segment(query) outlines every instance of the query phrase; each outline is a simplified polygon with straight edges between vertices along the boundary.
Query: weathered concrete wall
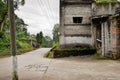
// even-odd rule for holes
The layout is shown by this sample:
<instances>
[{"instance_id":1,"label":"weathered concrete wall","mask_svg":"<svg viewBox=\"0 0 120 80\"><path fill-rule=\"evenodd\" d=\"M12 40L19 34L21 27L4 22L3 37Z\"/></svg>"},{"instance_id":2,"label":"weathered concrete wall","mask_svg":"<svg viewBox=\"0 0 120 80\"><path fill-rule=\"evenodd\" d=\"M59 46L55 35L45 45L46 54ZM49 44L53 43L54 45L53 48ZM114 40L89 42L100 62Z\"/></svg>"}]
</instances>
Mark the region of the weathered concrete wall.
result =
<instances>
[{"instance_id":1,"label":"weathered concrete wall","mask_svg":"<svg viewBox=\"0 0 120 80\"><path fill-rule=\"evenodd\" d=\"M65 40L66 44L89 44L87 45L91 44L92 46L91 41L91 37L65 37Z\"/></svg>"},{"instance_id":2,"label":"weathered concrete wall","mask_svg":"<svg viewBox=\"0 0 120 80\"><path fill-rule=\"evenodd\" d=\"M93 15L104 15L109 14L107 15L115 14L115 11L116 7L119 7L119 4L118 3L114 3L104 4L97 4L93 3Z\"/></svg>"},{"instance_id":3,"label":"weathered concrete wall","mask_svg":"<svg viewBox=\"0 0 120 80\"><path fill-rule=\"evenodd\" d=\"M62 48L66 47L65 46L64 47L65 41L64 28L64 12L65 14L64 4L63 0L60 0L60 34L59 39L60 47Z\"/></svg>"},{"instance_id":4,"label":"weathered concrete wall","mask_svg":"<svg viewBox=\"0 0 120 80\"><path fill-rule=\"evenodd\" d=\"M92 11L93 11L92 13L93 19L96 19L92 22L94 22L92 28L92 33L93 43L94 43L96 48L98 49L97 46L98 48L99 41L97 40L98 38L97 35L102 37L100 38L102 39L99 39L101 42L100 49L99 49L101 53L102 51L102 56L116 57L120 57L120 44L119 46L120 41L119 39L120 35L119 33L120 29L118 29L117 21L120 21L116 19L118 18L113 18L111 22L111 20L112 16L111 18L110 15L114 15L113 16L117 14L115 14L116 12L116 8L118 8L120 3L115 3L101 4L93 3L92 6ZM101 24L101 35L98 35L99 31L100 28L98 27L96 23L97 23L97 22ZM107 18L108 16L108 20Z\"/></svg>"},{"instance_id":5,"label":"weathered concrete wall","mask_svg":"<svg viewBox=\"0 0 120 80\"><path fill-rule=\"evenodd\" d=\"M65 26L65 35L68 36L91 36L91 25L78 25L72 26L68 25L70 26Z\"/></svg>"},{"instance_id":6,"label":"weathered concrete wall","mask_svg":"<svg viewBox=\"0 0 120 80\"><path fill-rule=\"evenodd\" d=\"M60 39L60 44L63 48L67 45L71 44L71 46L75 44L86 44L91 45L91 23L90 19L92 12L92 7L91 9L92 4L88 1L89 2L82 0L64 0L65 2L61 4L60 9L60 22L61 26L60 30L61 28L60 32L61 30L60 34L61 32ZM82 17L82 22L80 23L74 23L73 18L74 17Z\"/></svg>"},{"instance_id":7,"label":"weathered concrete wall","mask_svg":"<svg viewBox=\"0 0 120 80\"><path fill-rule=\"evenodd\" d=\"M83 24L84 24L88 23L86 24L90 23L91 11L91 5L89 4L83 5L85 4L80 4L78 5L69 5L65 6L65 24L74 24L73 21L73 17L83 17L82 25Z\"/></svg>"},{"instance_id":8,"label":"weathered concrete wall","mask_svg":"<svg viewBox=\"0 0 120 80\"><path fill-rule=\"evenodd\" d=\"M120 16L113 18L112 21L112 49L113 57L116 58L120 57Z\"/></svg>"},{"instance_id":9,"label":"weathered concrete wall","mask_svg":"<svg viewBox=\"0 0 120 80\"><path fill-rule=\"evenodd\" d=\"M108 20L104 22L101 24L102 29L101 27L102 31L102 34L101 32L102 38L102 56L111 56L112 49L111 48L111 43L112 45L111 40L111 30L110 26L111 28L110 23Z\"/></svg>"}]
</instances>

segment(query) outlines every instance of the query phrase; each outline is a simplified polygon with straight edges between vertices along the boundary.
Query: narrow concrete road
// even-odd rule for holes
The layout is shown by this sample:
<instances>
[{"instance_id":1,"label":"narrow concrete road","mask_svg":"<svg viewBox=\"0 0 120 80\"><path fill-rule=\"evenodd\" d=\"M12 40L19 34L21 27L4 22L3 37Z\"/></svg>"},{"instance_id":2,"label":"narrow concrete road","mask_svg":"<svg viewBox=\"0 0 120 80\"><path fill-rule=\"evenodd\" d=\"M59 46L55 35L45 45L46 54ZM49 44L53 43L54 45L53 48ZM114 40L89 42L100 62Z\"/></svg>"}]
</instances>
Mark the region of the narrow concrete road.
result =
<instances>
[{"instance_id":1,"label":"narrow concrete road","mask_svg":"<svg viewBox=\"0 0 120 80\"><path fill-rule=\"evenodd\" d=\"M120 63L119 61L105 60L94 60L90 58L82 57L78 56L80 57L59 58L61 59L51 59L43 58L44 53L45 53L51 49L47 48L43 48L41 49L40 49L21 55L18 56L18 68L19 80L120 80ZM11 57L7 57L9 58L1 58L0 61L0 80L11 80Z\"/></svg>"},{"instance_id":2,"label":"narrow concrete road","mask_svg":"<svg viewBox=\"0 0 120 80\"><path fill-rule=\"evenodd\" d=\"M42 56L50 50L50 48L43 48L41 49L40 49L26 53L22 55L19 55L17 56L18 60L18 69L19 79L22 80L41 80L42 77L47 70L50 63L51 59L42 58L44 57ZM11 80L12 66L12 58L10 57L6 58L1 58L0 61L0 80Z\"/></svg>"}]
</instances>

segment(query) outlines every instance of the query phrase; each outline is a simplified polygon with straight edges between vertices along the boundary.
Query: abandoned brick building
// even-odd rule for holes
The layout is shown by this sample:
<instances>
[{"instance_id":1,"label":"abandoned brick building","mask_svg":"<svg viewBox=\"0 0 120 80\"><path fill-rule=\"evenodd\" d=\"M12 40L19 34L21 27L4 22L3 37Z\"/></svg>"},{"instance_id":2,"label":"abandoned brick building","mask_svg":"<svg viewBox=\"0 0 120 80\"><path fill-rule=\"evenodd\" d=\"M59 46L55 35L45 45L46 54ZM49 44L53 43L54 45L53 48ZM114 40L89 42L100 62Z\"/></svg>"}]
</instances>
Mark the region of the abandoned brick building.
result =
<instances>
[{"instance_id":1,"label":"abandoned brick building","mask_svg":"<svg viewBox=\"0 0 120 80\"><path fill-rule=\"evenodd\" d=\"M119 2L108 3L104 4L95 2L97 1L91 0L60 0L60 44L61 48L74 47L83 47L81 48L87 47L91 47L91 46L96 48L99 53L102 53L103 57L104 56L120 57L120 38L119 15L119 10L116 9L119 7Z\"/></svg>"}]
</instances>

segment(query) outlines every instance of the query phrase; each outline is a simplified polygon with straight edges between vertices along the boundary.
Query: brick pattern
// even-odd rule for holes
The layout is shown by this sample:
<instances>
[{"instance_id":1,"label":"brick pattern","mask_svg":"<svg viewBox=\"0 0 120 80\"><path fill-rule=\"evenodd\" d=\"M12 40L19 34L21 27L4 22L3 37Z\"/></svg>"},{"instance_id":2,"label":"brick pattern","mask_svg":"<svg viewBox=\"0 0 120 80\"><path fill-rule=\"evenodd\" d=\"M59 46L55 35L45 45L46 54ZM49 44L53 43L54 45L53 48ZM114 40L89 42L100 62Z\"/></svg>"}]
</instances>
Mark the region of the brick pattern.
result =
<instances>
[{"instance_id":1,"label":"brick pattern","mask_svg":"<svg viewBox=\"0 0 120 80\"><path fill-rule=\"evenodd\" d=\"M113 50L111 51L113 51L113 55L115 58L120 57L120 26L119 28L120 20L120 16L113 18L112 21L112 46Z\"/></svg>"}]
</instances>

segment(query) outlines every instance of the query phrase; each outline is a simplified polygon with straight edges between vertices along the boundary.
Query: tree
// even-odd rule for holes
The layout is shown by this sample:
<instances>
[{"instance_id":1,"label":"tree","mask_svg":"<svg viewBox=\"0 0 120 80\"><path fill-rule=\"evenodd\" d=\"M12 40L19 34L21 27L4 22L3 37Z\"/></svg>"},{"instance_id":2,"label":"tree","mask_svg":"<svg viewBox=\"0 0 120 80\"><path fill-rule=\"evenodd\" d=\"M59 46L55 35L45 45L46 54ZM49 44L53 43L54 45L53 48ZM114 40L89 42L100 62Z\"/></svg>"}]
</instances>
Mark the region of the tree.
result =
<instances>
[{"instance_id":1,"label":"tree","mask_svg":"<svg viewBox=\"0 0 120 80\"><path fill-rule=\"evenodd\" d=\"M44 33L40 32L40 39L39 43L42 44L43 34Z\"/></svg>"},{"instance_id":2,"label":"tree","mask_svg":"<svg viewBox=\"0 0 120 80\"><path fill-rule=\"evenodd\" d=\"M15 18L16 30L18 34L19 32L21 32L19 33L24 32L27 37L28 32L27 34L27 27L28 25L24 23L26 22L22 21L24 20L20 18L16 15L15 14Z\"/></svg>"},{"instance_id":3,"label":"tree","mask_svg":"<svg viewBox=\"0 0 120 80\"><path fill-rule=\"evenodd\" d=\"M7 9L7 5L1 0L0 1L0 29L1 31L3 27L6 20L7 16L6 17L8 10Z\"/></svg>"},{"instance_id":4,"label":"tree","mask_svg":"<svg viewBox=\"0 0 120 80\"><path fill-rule=\"evenodd\" d=\"M42 45L43 34L42 31L39 33L37 33L36 38L37 42L41 45Z\"/></svg>"},{"instance_id":5,"label":"tree","mask_svg":"<svg viewBox=\"0 0 120 80\"><path fill-rule=\"evenodd\" d=\"M0 31L3 29L4 25L7 20L8 16L8 6L7 8L8 2L6 2L10 0L0 0ZM15 0L14 3L14 8L15 10L19 9L19 5L24 5L25 4L25 0Z\"/></svg>"},{"instance_id":6,"label":"tree","mask_svg":"<svg viewBox=\"0 0 120 80\"><path fill-rule=\"evenodd\" d=\"M42 43L42 47L52 47L53 43L53 42L50 36L43 36Z\"/></svg>"},{"instance_id":7,"label":"tree","mask_svg":"<svg viewBox=\"0 0 120 80\"><path fill-rule=\"evenodd\" d=\"M59 24L55 24L53 30L52 29L53 37L53 41L56 42L54 43L59 42Z\"/></svg>"},{"instance_id":8,"label":"tree","mask_svg":"<svg viewBox=\"0 0 120 80\"><path fill-rule=\"evenodd\" d=\"M46 43L46 47L52 47L53 42L50 36L45 36Z\"/></svg>"}]
</instances>

